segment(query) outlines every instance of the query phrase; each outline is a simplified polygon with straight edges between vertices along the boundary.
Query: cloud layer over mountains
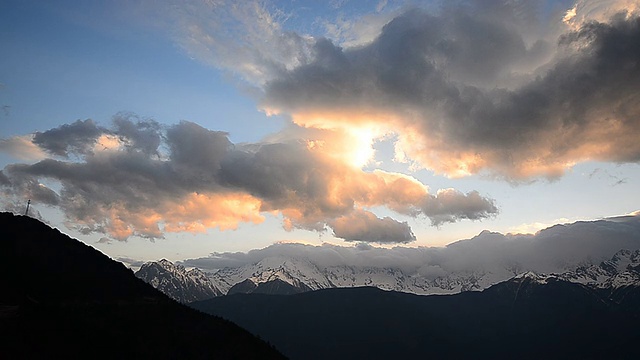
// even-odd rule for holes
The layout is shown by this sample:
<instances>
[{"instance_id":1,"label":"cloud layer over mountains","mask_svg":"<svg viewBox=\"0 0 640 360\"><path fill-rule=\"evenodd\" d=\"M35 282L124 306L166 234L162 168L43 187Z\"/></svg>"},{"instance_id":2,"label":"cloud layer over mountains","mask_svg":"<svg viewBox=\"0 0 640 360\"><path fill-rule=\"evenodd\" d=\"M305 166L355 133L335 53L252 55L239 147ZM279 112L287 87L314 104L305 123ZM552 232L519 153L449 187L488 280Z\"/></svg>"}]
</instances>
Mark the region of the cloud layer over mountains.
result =
<instances>
[{"instance_id":1,"label":"cloud layer over mountains","mask_svg":"<svg viewBox=\"0 0 640 360\"><path fill-rule=\"evenodd\" d=\"M570 224L552 226L533 235L507 235L485 231L470 239L458 241L445 247L420 248L395 247L390 249L374 247L367 244L359 244L353 247L345 247L326 244L321 246L282 243L247 252L223 253L213 253L208 257L185 260L182 264L208 270L213 270L228 267L233 268L256 263L263 259L271 257L289 257L307 259L320 268L339 266L346 266L384 268L399 268L406 274L417 274L434 278L448 274L466 272L490 272L498 270L511 269L515 274L530 271L542 273L562 272L587 263L598 263L609 259L621 249L634 250L640 249L640 216L637 214L623 217L590 222L578 222Z\"/></svg>"}]
</instances>

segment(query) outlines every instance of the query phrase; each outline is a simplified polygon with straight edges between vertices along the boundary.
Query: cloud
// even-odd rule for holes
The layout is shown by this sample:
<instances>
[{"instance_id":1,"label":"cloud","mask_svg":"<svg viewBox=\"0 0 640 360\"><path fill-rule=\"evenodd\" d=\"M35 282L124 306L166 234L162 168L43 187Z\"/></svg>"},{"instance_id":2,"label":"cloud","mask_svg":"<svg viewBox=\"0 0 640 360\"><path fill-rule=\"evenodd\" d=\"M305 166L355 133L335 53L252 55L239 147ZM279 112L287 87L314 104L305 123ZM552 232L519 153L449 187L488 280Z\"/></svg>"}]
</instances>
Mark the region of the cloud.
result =
<instances>
[{"instance_id":1,"label":"cloud","mask_svg":"<svg viewBox=\"0 0 640 360\"><path fill-rule=\"evenodd\" d=\"M175 40L189 55L203 62L232 72L253 85L258 85L272 77L307 61L309 37L285 30L282 24L290 15L266 1L249 1L235 2L190 0L186 1L170 1L147 3L149 8L144 12L155 14L156 18L152 20L157 25L168 29Z\"/></svg>"},{"instance_id":2,"label":"cloud","mask_svg":"<svg viewBox=\"0 0 640 360\"><path fill-rule=\"evenodd\" d=\"M484 173L517 182L539 177L556 178L576 164L584 161L639 162L640 148L637 141L640 94L638 90L640 27L638 19L640 4L637 0L582 0L553 3L542 0L520 1L447 1L393 6L381 12L384 1L351 19L339 14L334 20L317 19L325 29L325 36L294 31L287 26L289 20L299 15L293 10L283 10L274 3L248 0L242 3L192 0L180 6L170 1L154 10L179 45L197 59L235 74L251 86L266 113L288 115L297 125L361 135L369 132L369 142L361 141L354 148L364 159L373 140L395 133L396 158L453 178Z\"/></svg>"},{"instance_id":3,"label":"cloud","mask_svg":"<svg viewBox=\"0 0 640 360\"><path fill-rule=\"evenodd\" d=\"M2 202L5 207L11 204L26 202L29 199L36 203L47 205L55 206L59 205L60 201L58 194L37 179L26 174L22 174L19 170L30 166L24 164L8 165L4 170L0 171L0 192L3 196ZM12 168L18 169L16 172Z\"/></svg>"},{"instance_id":4,"label":"cloud","mask_svg":"<svg viewBox=\"0 0 640 360\"><path fill-rule=\"evenodd\" d=\"M113 240L109 238L105 237L101 237L96 243L105 244L109 244L113 242Z\"/></svg>"},{"instance_id":5,"label":"cloud","mask_svg":"<svg viewBox=\"0 0 640 360\"><path fill-rule=\"evenodd\" d=\"M371 42L380 34L382 27L392 19L396 15L397 11L385 11L383 2L380 2L376 9L376 13L365 14L359 17L353 18L346 18L343 13L339 14L337 18L323 21L322 24L326 32L326 36L332 39L341 46L348 48L362 46Z\"/></svg>"},{"instance_id":6,"label":"cloud","mask_svg":"<svg viewBox=\"0 0 640 360\"><path fill-rule=\"evenodd\" d=\"M15 136L13 137L4 139L0 139L0 152L4 152L9 154L12 156L22 160L39 160L46 157L46 153L39 147L32 142L32 136Z\"/></svg>"},{"instance_id":7,"label":"cloud","mask_svg":"<svg viewBox=\"0 0 640 360\"><path fill-rule=\"evenodd\" d=\"M541 176L552 178L562 175L565 170L582 161L637 162L640 158L640 147L635 139L640 130L636 120L640 112L639 65L640 21L629 13L617 15L602 22L588 21L574 31L560 23L548 28L563 30L542 32L546 22L531 15L535 9L501 6L487 6L450 6L436 14L414 9L398 16L386 24L377 38L366 46L342 49L329 39L315 38L311 48L312 60L268 81L265 86L261 105L271 113L290 113L293 120L301 126L346 129L371 126L398 134L396 148L400 154L435 172L454 177L486 172L511 179L523 179ZM351 117L353 113L382 115L369 117L369 123L364 125L360 117ZM538 39L532 38L527 29L537 28Z\"/></svg>"},{"instance_id":8,"label":"cloud","mask_svg":"<svg viewBox=\"0 0 640 360\"><path fill-rule=\"evenodd\" d=\"M345 232L342 220L362 215L362 208L383 206L405 216L430 218L434 225L466 219L478 220L497 214L497 209L492 201L474 192L464 194L448 188L432 195L426 186L410 176L378 170L367 172L336 155L348 147L350 138L331 131L306 131L302 129L272 137L269 141L249 144L232 144L224 132L209 130L186 120L171 126L162 126L153 120L141 119L132 114L117 114L110 128L100 127L89 119L36 134L32 141L53 156L32 164L10 164L0 174L0 189L7 199L19 200L29 198L35 202L60 208L66 216L68 224L84 233L97 232L122 241L133 235L158 239L166 232L203 232L210 228L234 229L242 222L261 223L265 213L283 214L285 229L299 228L324 232L328 226L349 241L357 234ZM358 241L405 242L415 239L408 225L389 218L379 219L372 214L359 227Z\"/></svg>"},{"instance_id":9,"label":"cloud","mask_svg":"<svg viewBox=\"0 0 640 360\"><path fill-rule=\"evenodd\" d=\"M98 137L104 133L104 130L99 128L93 120L88 119L83 121L79 120L71 124L66 124L54 129L43 132L36 132L33 137L33 143L42 149L54 155L68 157L70 152L82 155L90 153Z\"/></svg>"},{"instance_id":10,"label":"cloud","mask_svg":"<svg viewBox=\"0 0 640 360\"><path fill-rule=\"evenodd\" d=\"M476 220L496 214L498 210L493 201L488 201L476 191L474 191L464 194L454 189L449 188L437 191L437 195L428 197L422 206L422 212L429 217L434 225L439 225L446 222L455 222L461 219L467 219Z\"/></svg>"},{"instance_id":11,"label":"cloud","mask_svg":"<svg viewBox=\"0 0 640 360\"><path fill-rule=\"evenodd\" d=\"M610 220L605 220L558 225L547 228L533 235L507 235L485 231L470 239L458 241L445 247L419 248L396 247L389 249L359 244L353 247L348 247L326 244L319 246L296 244L275 244L265 248L253 250L246 253L213 253L208 257L185 260L184 265L210 270L254 264L266 258L280 256L307 259L321 269L329 267L342 266L385 268L399 268L407 274L418 274L433 278L454 272L483 272L510 269L516 272L533 271L544 273L561 272L585 263L596 263L609 259L621 249L640 250L640 218L636 214Z\"/></svg>"},{"instance_id":12,"label":"cloud","mask_svg":"<svg viewBox=\"0 0 640 360\"><path fill-rule=\"evenodd\" d=\"M7 176L1 171L0 172L0 185L5 186L10 186L11 184L11 182Z\"/></svg>"},{"instance_id":13,"label":"cloud","mask_svg":"<svg viewBox=\"0 0 640 360\"><path fill-rule=\"evenodd\" d=\"M161 134L161 128L160 124L150 119L141 119L136 115L132 113L127 113L123 112L116 115L112 119L115 129L115 133L121 142L126 142L126 146L137 151L150 155L159 155L158 150L162 142Z\"/></svg>"},{"instance_id":14,"label":"cloud","mask_svg":"<svg viewBox=\"0 0 640 360\"><path fill-rule=\"evenodd\" d=\"M144 265L145 261L144 261L133 259L126 257L120 257L116 258L116 260L121 262L127 267L135 271L139 270L139 268L143 265Z\"/></svg>"},{"instance_id":15,"label":"cloud","mask_svg":"<svg viewBox=\"0 0 640 360\"><path fill-rule=\"evenodd\" d=\"M389 217L379 218L374 214L368 211L360 210L356 210L350 214L333 220L330 224L336 237L344 239L348 241L363 241L381 243L408 243L416 240L415 236L406 222L399 222Z\"/></svg>"},{"instance_id":16,"label":"cloud","mask_svg":"<svg viewBox=\"0 0 640 360\"><path fill-rule=\"evenodd\" d=\"M640 9L640 4L635 0L578 0L571 9L567 10L563 19L564 22L569 25L572 29L577 30L586 23L594 21L601 22L607 22L613 16L623 12L627 13L629 17L637 16Z\"/></svg>"}]
</instances>

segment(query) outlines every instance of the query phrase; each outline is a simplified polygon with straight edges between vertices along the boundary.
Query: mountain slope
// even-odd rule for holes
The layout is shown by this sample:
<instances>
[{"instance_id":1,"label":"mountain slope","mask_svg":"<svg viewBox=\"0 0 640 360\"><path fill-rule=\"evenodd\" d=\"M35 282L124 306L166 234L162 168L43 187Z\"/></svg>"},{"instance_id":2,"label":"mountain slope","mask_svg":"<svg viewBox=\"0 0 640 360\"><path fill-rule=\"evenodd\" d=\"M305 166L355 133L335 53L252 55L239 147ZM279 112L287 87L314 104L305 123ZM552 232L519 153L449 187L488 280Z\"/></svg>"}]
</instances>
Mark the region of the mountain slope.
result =
<instances>
[{"instance_id":1,"label":"mountain slope","mask_svg":"<svg viewBox=\"0 0 640 360\"><path fill-rule=\"evenodd\" d=\"M209 279L204 272L196 268L187 271L182 265L176 265L165 259L155 262L149 262L142 265L135 275L170 297L175 300L184 303L208 299L223 294Z\"/></svg>"},{"instance_id":2,"label":"mountain slope","mask_svg":"<svg viewBox=\"0 0 640 360\"><path fill-rule=\"evenodd\" d=\"M256 285L251 279L247 279L235 285L228 291L227 295L240 294L248 294L252 293L278 295L288 295L300 293L312 290L302 283L298 286L295 286L281 279L276 278Z\"/></svg>"},{"instance_id":3,"label":"mountain slope","mask_svg":"<svg viewBox=\"0 0 640 360\"><path fill-rule=\"evenodd\" d=\"M233 286L249 279L253 284L257 285L275 280L280 280L291 285L292 287L302 291L315 290L336 287L326 276L323 271L310 261L306 259L282 256L273 256L262 260L254 264L249 265L236 268L225 268L208 275L212 282L226 294Z\"/></svg>"},{"instance_id":4,"label":"mountain slope","mask_svg":"<svg viewBox=\"0 0 640 360\"><path fill-rule=\"evenodd\" d=\"M452 295L421 296L404 293L383 291L375 288L351 288L329 289L286 296L251 294L240 294L216 298L191 304L195 308L230 319L276 345L286 355L293 359L408 358L547 358L563 359L570 358L637 358L638 352L635 343L640 340L640 331L637 326L640 310L637 306L627 306L627 301L618 304L588 287L553 277L541 277L529 273L493 286L482 292L469 292Z\"/></svg>"},{"instance_id":5,"label":"mountain slope","mask_svg":"<svg viewBox=\"0 0 640 360\"><path fill-rule=\"evenodd\" d=\"M560 277L568 281L584 284L596 288L617 288L627 286L640 286L640 250L633 251L625 250L619 250L610 260L604 261L596 265L587 265L581 266L572 271L561 274Z\"/></svg>"},{"instance_id":6,"label":"mountain slope","mask_svg":"<svg viewBox=\"0 0 640 360\"><path fill-rule=\"evenodd\" d=\"M2 354L8 358L161 358L282 358L273 348L228 321L200 313L175 302L134 276L130 270L91 247L69 237L32 218L0 212L0 273L2 277L2 291L0 295L0 337L2 341Z\"/></svg>"}]
</instances>

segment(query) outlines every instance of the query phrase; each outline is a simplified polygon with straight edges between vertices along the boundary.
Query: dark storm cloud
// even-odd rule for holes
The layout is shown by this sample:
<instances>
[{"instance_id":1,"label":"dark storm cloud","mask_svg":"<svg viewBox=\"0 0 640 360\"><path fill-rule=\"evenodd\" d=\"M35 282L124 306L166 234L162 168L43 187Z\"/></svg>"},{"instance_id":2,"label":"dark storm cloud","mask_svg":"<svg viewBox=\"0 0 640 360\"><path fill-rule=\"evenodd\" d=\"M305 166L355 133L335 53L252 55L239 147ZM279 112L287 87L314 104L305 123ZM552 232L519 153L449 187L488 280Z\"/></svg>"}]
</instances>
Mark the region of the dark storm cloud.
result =
<instances>
[{"instance_id":1,"label":"dark storm cloud","mask_svg":"<svg viewBox=\"0 0 640 360\"><path fill-rule=\"evenodd\" d=\"M263 102L264 108L293 114L296 121L304 125L307 113L373 111L394 114L395 122L378 124L398 133L399 146L407 155L428 168L453 176L477 173L483 170L515 179L541 175L553 178L577 162L588 160L620 162L636 162L640 160L640 121L640 19L621 13L606 22L586 22L577 31L569 31L551 43L546 40L532 41L513 16L500 18L473 7L454 7L434 16L415 8L391 20L372 43L358 48L342 49L326 39L318 39L314 47L315 61L298 67L267 83ZM336 123L326 122L327 127L348 126L349 116Z\"/></svg>"},{"instance_id":2,"label":"dark storm cloud","mask_svg":"<svg viewBox=\"0 0 640 360\"><path fill-rule=\"evenodd\" d=\"M497 210L492 201L474 192L465 195L450 188L431 195L423 184L408 176L380 171L364 172L310 147L306 139L236 145L231 143L226 133L206 129L194 123L185 121L164 128L152 120L142 120L131 114L117 114L111 128L98 127L90 121L78 122L41 133L33 138L48 151L67 158L48 158L33 164L14 164L6 166L2 173L3 193L8 196L31 199L35 202L59 207L82 233L99 232L120 240L135 235L151 238L161 237L165 231L204 231L209 227L235 228L239 222L262 222L262 212L273 211L283 213L285 229L301 228L322 231L329 227L348 240L354 240L355 233L347 234L339 219L356 215L359 207L386 206L404 215L429 217L434 224L469 219L477 220L495 215ZM415 239L408 225L389 218L380 219L374 217L362 224L357 237L358 241L391 242L407 242Z\"/></svg>"}]
</instances>

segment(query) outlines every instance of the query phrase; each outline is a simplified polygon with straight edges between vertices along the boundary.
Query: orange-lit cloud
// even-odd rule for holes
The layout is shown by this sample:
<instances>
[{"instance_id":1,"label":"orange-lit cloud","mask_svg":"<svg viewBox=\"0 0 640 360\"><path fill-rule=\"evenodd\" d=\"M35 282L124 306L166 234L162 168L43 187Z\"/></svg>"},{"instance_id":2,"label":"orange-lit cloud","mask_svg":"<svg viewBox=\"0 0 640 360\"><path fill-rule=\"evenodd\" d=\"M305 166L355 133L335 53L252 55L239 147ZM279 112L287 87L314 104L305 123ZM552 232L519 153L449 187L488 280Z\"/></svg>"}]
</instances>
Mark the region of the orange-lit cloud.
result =
<instances>
[{"instance_id":1,"label":"orange-lit cloud","mask_svg":"<svg viewBox=\"0 0 640 360\"><path fill-rule=\"evenodd\" d=\"M337 235L351 241L356 234L343 229L345 221L356 218L373 229L358 229L358 241L407 242L412 234L407 224L388 218L380 219L362 208L382 206L407 216L429 218L434 225L466 219L481 219L498 213L493 201L473 192L465 194L452 190L431 194L427 187L411 176L377 170L368 172L355 162L348 149L356 144L371 149L371 143L360 144L348 131L298 128L263 143L233 145L224 132L207 130L189 121L163 128L153 121L137 121L117 116L111 129L99 128L90 122L78 122L38 134L33 143L58 158L48 158L34 164L12 164L1 171L1 188L6 197L31 198L34 202L58 207L63 210L69 221L85 232L100 232L121 240L134 236L153 238L162 237L164 232L202 232L209 228L234 229L241 223L261 223L264 213L283 214L285 229L299 228L320 231L332 228ZM389 237L373 236L376 228ZM52 184L51 188L42 183L45 179Z\"/></svg>"},{"instance_id":2,"label":"orange-lit cloud","mask_svg":"<svg viewBox=\"0 0 640 360\"><path fill-rule=\"evenodd\" d=\"M204 232L211 228L218 228L222 230L236 229L241 222L258 224L264 222L264 216L260 214L261 201L245 193L213 194L209 195L192 193L185 198L168 204L160 213L162 217L165 231L172 232Z\"/></svg>"},{"instance_id":3,"label":"orange-lit cloud","mask_svg":"<svg viewBox=\"0 0 640 360\"><path fill-rule=\"evenodd\" d=\"M182 198L167 199L156 207L152 208L139 207L130 209L131 204L120 203L95 209L91 215L76 219L68 225L86 232L103 232L118 240L125 240L132 236L139 236L149 238L162 238L165 232L179 232L202 233L214 228L222 230L231 230L236 229L240 223L249 222L258 224L264 221L264 217L260 213L260 201L246 194L241 193L217 194L203 194L191 193Z\"/></svg>"},{"instance_id":4,"label":"orange-lit cloud","mask_svg":"<svg viewBox=\"0 0 640 360\"><path fill-rule=\"evenodd\" d=\"M585 23L593 21L606 22L613 16L617 14L623 13L628 17L637 16L640 9L640 3L636 0L577 0L573 7L567 10L563 18L563 22L569 26L573 30L579 30Z\"/></svg>"},{"instance_id":5,"label":"orange-lit cloud","mask_svg":"<svg viewBox=\"0 0 640 360\"><path fill-rule=\"evenodd\" d=\"M397 115L390 113L385 113L353 108L340 111L332 111L328 109L317 111L296 112L291 115L293 123L302 127L307 128L326 130L323 137L321 131L314 136L320 136L321 140L310 143L311 147L315 148L339 161L361 168L375 160L375 151L373 147L375 141L393 133L394 125L398 123Z\"/></svg>"},{"instance_id":6,"label":"orange-lit cloud","mask_svg":"<svg viewBox=\"0 0 640 360\"><path fill-rule=\"evenodd\" d=\"M486 173L513 180L561 176L567 169L583 161L640 162L639 124L640 110L640 69L638 65L640 36L639 1L578 1L574 7L566 10L565 23L548 24L533 21L537 4L526 5L479 3L463 8L452 5L437 13L413 9L397 16L384 26L376 39L362 46L344 49L324 38L315 39L312 60L266 82L261 106L273 113L286 113L300 126L341 131L352 135L354 148L348 156L352 159L366 158L371 140L392 132L396 137L396 158L450 177L458 177Z\"/></svg>"}]
</instances>

